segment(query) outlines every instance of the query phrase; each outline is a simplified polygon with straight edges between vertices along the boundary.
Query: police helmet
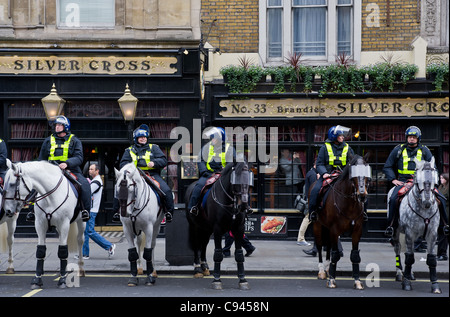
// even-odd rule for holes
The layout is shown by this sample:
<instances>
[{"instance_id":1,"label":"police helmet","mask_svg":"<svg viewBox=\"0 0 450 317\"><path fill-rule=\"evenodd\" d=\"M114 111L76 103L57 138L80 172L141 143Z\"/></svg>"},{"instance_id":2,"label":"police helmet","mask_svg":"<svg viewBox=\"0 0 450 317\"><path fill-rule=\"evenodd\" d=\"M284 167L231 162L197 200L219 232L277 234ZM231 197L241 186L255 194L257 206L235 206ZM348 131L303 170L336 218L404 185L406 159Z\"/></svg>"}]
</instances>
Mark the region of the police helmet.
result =
<instances>
[{"instance_id":1,"label":"police helmet","mask_svg":"<svg viewBox=\"0 0 450 317\"><path fill-rule=\"evenodd\" d=\"M408 136L416 136L419 142L420 142L421 138L421 130L416 126L411 126L407 128L405 132L405 137L407 140Z\"/></svg>"},{"instance_id":2,"label":"police helmet","mask_svg":"<svg viewBox=\"0 0 450 317\"><path fill-rule=\"evenodd\" d=\"M137 128L133 131L133 138L135 143L138 144L138 138L143 137L149 138L150 130L148 126L144 124L143 124Z\"/></svg>"},{"instance_id":3,"label":"police helmet","mask_svg":"<svg viewBox=\"0 0 450 317\"><path fill-rule=\"evenodd\" d=\"M224 129L220 127L213 127L204 132L204 133L206 136L210 138L210 140L215 139L219 139L223 142L227 141L226 140L226 134Z\"/></svg>"},{"instance_id":4,"label":"police helmet","mask_svg":"<svg viewBox=\"0 0 450 317\"><path fill-rule=\"evenodd\" d=\"M61 116L57 116L55 120L52 123L54 127L57 124L62 124L65 132L69 132L70 130L71 125L69 119L68 120L65 116L59 115Z\"/></svg>"},{"instance_id":5,"label":"police helmet","mask_svg":"<svg viewBox=\"0 0 450 317\"><path fill-rule=\"evenodd\" d=\"M346 138L347 137L351 134L351 128L346 127L339 125L338 126L334 126L329 129L328 132L328 139L333 142L336 141L338 136L342 135Z\"/></svg>"}]
</instances>

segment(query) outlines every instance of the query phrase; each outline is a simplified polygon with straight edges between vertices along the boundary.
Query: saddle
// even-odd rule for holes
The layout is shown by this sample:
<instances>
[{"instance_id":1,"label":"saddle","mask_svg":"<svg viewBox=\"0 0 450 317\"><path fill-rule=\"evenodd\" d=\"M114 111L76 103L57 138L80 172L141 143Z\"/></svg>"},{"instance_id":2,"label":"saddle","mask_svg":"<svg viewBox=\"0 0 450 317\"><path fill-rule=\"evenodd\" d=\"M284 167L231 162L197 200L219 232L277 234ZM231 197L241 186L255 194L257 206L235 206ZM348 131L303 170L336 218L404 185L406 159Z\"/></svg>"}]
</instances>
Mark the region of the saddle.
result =
<instances>
[{"instance_id":1,"label":"saddle","mask_svg":"<svg viewBox=\"0 0 450 317\"><path fill-rule=\"evenodd\" d=\"M210 190L214 183L220 178L221 174L219 173L215 173L209 178L208 178L206 182L201 191L199 200L202 202L202 206L206 203L206 199L208 196Z\"/></svg>"},{"instance_id":2,"label":"saddle","mask_svg":"<svg viewBox=\"0 0 450 317\"><path fill-rule=\"evenodd\" d=\"M165 199L166 195L165 194L160 188L160 184L154 177L150 175L150 173L144 171L139 168L138 169L138 170L140 174L148 185L152 188L156 195L158 199L158 203L162 206L163 209L165 209Z\"/></svg>"}]
</instances>

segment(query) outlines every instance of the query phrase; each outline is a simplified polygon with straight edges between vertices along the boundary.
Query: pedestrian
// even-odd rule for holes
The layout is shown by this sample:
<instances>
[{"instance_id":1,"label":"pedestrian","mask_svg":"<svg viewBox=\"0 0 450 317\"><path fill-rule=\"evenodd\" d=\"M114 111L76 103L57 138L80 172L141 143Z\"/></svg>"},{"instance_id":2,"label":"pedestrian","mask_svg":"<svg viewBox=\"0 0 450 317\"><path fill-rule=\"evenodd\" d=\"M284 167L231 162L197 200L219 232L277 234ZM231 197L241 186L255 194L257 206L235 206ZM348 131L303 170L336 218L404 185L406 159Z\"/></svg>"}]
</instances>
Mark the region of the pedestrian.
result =
<instances>
[{"instance_id":1,"label":"pedestrian","mask_svg":"<svg viewBox=\"0 0 450 317\"><path fill-rule=\"evenodd\" d=\"M85 259L89 259L90 252L89 243L89 238L96 243L102 248L108 251L108 256L111 257L113 256L115 251L116 245L111 243L98 233L95 230L95 220L99 210L101 202L103 189L103 182L101 177L99 173L99 168L97 163L94 163L89 166L89 175L91 179L90 185L92 194L92 200L91 207L90 218L86 225L85 234L85 239L82 250L83 258ZM77 255L74 257L78 257Z\"/></svg>"},{"instance_id":2,"label":"pedestrian","mask_svg":"<svg viewBox=\"0 0 450 317\"><path fill-rule=\"evenodd\" d=\"M297 240L297 244L301 246L307 246L311 245L310 243L305 240L305 233L311 221L309 218L309 210L307 205L306 208L304 215L299 231ZM304 191L304 195L307 199L309 192L310 186L319 179L320 175L317 171L316 168L316 162L314 162L314 164L312 168L307 172L305 182Z\"/></svg>"},{"instance_id":3,"label":"pedestrian","mask_svg":"<svg viewBox=\"0 0 450 317\"><path fill-rule=\"evenodd\" d=\"M38 160L44 160L56 164L63 170L66 175L69 175L68 170L75 176L76 180L70 180L71 176L68 176L69 180L73 182L78 182L80 186L80 195L79 200L81 203L81 216L84 221L88 221L91 204L91 194L89 182L83 175L80 167L83 162L83 147L81 141L70 131L71 125L69 120L64 116L59 115L54 121L50 121L50 125L52 126L52 134L43 141ZM27 221L34 222L35 216L33 212L28 212L26 219Z\"/></svg>"},{"instance_id":4,"label":"pedestrian","mask_svg":"<svg viewBox=\"0 0 450 317\"><path fill-rule=\"evenodd\" d=\"M409 126L405 132L405 143L397 145L391 152L383 168L387 181L395 186L390 198L388 208L388 226L384 234L389 237L393 237L395 229L398 225L398 193L405 185L408 181L413 179L415 172L416 165L415 160L430 162L433 156L430 150L425 145L421 144L421 130L416 126ZM439 209L440 215L444 225L443 226L444 233L448 235L448 219L445 210L445 202L440 196L436 197L440 200Z\"/></svg>"},{"instance_id":5,"label":"pedestrian","mask_svg":"<svg viewBox=\"0 0 450 317\"><path fill-rule=\"evenodd\" d=\"M448 243L449 235L446 236L440 228L438 232L437 251L437 261L444 261L448 260L447 251L448 247ZM441 183L438 189L441 194L445 197L446 201L449 202L449 173L444 173L440 175L440 181ZM447 202L446 208L447 220L449 216L449 205Z\"/></svg>"},{"instance_id":6,"label":"pedestrian","mask_svg":"<svg viewBox=\"0 0 450 317\"><path fill-rule=\"evenodd\" d=\"M231 254L230 250L232 245L234 241L234 237L231 231L226 233L225 232L224 238L225 236L225 245L223 249L222 248L223 255L228 258ZM251 255L256 249L251 243L246 234L244 234L242 243L242 247L246 250L246 252L245 256L247 257Z\"/></svg>"}]
</instances>

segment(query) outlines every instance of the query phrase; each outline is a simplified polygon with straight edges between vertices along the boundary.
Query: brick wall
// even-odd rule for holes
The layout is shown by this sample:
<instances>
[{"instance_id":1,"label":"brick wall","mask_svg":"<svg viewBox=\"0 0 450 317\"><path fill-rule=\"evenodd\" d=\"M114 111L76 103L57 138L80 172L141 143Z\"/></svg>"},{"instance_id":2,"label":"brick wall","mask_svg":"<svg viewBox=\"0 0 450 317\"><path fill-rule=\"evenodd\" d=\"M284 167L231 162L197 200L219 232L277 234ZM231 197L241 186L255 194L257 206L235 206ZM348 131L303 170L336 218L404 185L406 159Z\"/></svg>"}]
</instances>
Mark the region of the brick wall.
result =
<instances>
[{"instance_id":1,"label":"brick wall","mask_svg":"<svg viewBox=\"0 0 450 317\"><path fill-rule=\"evenodd\" d=\"M259 7L258 0L202 0L201 18L204 22L202 24L202 33L207 36L211 22L215 19L217 20L212 28L207 41L215 47L220 47L221 51L225 53L258 52Z\"/></svg>"},{"instance_id":2,"label":"brick wall","mask_svg":"<svg viewBox=\"0 0 450 317\"><path fill-rule=\"evenodd\" d=\"M420 34L420 7L420 0L362 0L362 51L376 51L399 50L411 50L410 45L416 36ZM369 15L373 15L373 11L368 9L369 4L376 4L379 8L379 27L369 27L366 20L369 16L369 22L373 22Z\"/></svg>"}]
</instances>

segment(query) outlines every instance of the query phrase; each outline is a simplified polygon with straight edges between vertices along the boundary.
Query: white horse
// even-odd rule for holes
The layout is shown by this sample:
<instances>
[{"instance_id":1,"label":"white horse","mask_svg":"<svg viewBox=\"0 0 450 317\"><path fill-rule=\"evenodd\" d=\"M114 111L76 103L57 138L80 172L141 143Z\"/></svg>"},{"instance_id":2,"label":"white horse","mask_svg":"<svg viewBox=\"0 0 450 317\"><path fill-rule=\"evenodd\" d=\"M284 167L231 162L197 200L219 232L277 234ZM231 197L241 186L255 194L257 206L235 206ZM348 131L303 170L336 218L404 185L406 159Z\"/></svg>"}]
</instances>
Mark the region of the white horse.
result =
<instances>
[{"instance_id":1,"label":"white horse","mask_svg":"<svg viewBox=\"0 0 450 317\"><path fill-rule=\"evenodd\" d=\"M122 167L120 171L115 168L116 181L115 192L120 204L121 221L123 225L123 231L128 243L128 258L130 262L130 266L131 276L128 282L128 286L134 286L138 285L137 270L140 252L142 237L141 232L145 233L145 245L143 251L143 259L146 260L147 277L145 283L147 285L153 285L156 280L156 273L153 268L153 252L156 242L156 238L159 232L161 222L164 216L154 190L147 183L133 163L130 163Z\"/></svg>"},{"instance_id":2,"label":"white horse","mask_svg":"<svg viewBox=\"0 0 450 317\"><path fill-rule=\"evenodd\" d=\"M414 257L414 243L418 237L423 236L427 243L427 264L429 267L431 286L431 292L440 294L441 290L437 281L436 266L437 266L436 257L434 250L437 237L437 232L440 221L440 217L437 199L434 193L435 186L438 182L438 173L434 166L434 156L430 162L422 161L415 159L416 167L414 178L414 184L402 200L399 207L399 224L393 239L396 257L397 275L396 279L402 282L402 288L407 291L412 290L411 282L412 278L412 266L415 262ZM400 252L402 248L402 240L399 235L404 233L405 261L405 269L402 273L402 268L400 260ZM393 190L392 188L388 194L388 203Z\"/></svg>"},{"instance_id":3,"label":"white horse","mask_svg":"<svg viewBox=\"0 0 450 317\"><path fill-rule=\"evenodd\" d=\"M0 212L0 252L4 253L8 251L8 267L6 270L6 274L14 274L13 254L14 233L16 229L17 220L19 213L17 212L11 215L7 215L3 208ZM2 201L3 196L0 191L0 201Z\"/></svg>"},{"instance_id":4,"label":"white horse","mask_svg":"<svg viewBox=\"0 0 450 317\"><path fill-rule=\"evenodd\" d=\"M78 265L78 275L84 276L82 252L85 224L81 218L81 214L75 213L78 199L69 181L63 174L59 167L45 161L38 161L13 164L8 160L9 169L5 177L4 198L4 208L7 214L19 212L26 203L34 202L35 222L35 227L38 237L36 255L37 261L36 274L31 283L31 289L39 288L43 286L42 277L44 270L44 262L46 254L46 233L50 226L55 226L59 234L58 256L60 260L60 276L58 283L58 288L65 288L67 275L67 259L70 251L76 250L72 242L76 233L79 260ZM71 226L72 221L77 224Z\"/></svg>"}]
</instances>

